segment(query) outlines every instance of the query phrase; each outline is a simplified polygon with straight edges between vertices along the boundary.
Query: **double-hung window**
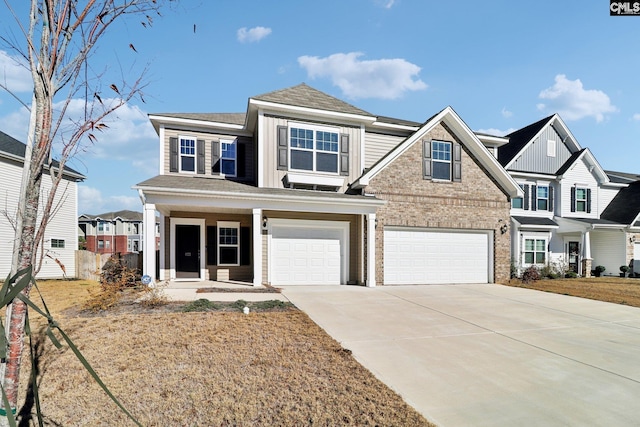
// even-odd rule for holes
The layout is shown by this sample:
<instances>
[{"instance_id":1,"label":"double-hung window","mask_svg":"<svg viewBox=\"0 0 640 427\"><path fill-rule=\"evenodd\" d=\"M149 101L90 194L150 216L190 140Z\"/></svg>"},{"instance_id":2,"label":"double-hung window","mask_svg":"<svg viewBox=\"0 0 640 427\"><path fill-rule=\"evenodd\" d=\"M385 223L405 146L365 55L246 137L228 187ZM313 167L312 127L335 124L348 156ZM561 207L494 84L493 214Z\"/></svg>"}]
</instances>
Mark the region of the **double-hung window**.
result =
<instances>
[{"instance_id":1,"label":"double-hung window","mask_svg":"<svg viewBox=\"0 0 640 427\"><path fill-rule=\"evenodd\" d=\"M575 195L575 208L576 212L587 212L587 189L585 188L576 188Z\"/></svg>"},{"instance_id":2,"label":"double-hung window","mask_svg":"<svg viewBox=\"0 0 640 427\"><path fill-rule=\"evenodd\" d=\"M442 180L451 180L451 152L452 146L451 142L437 141L432 141L431 147L432 151L432 178Z\"/></svg>"},{"instance_id":3,"label":"double-hung window","mask_svg":"<svg viewBox=\"0 0 640 427\"><path fill-rule=\"evenodd\" d=\"M98 223L98 232L110 232L110 222L100 221Z\"/></svg>"},{"instance_id":4,"label":"double-hung window","mask_svg":"<svg viewBox=\"0 0 640 427\"><path fill-rule=\"evenodd\" d=\"M545 211L549 210L549 186L537 186L537 211Z\"/></svg>"},{"instance_id":5,"label":"double-hung window","mask_svg":"<svg viewBox=\"0 0 640 427\"><path fill-rule=\"evenodd\" d=\"M546 260L546 240L542 239L525 239L524 258L524 264L528 265L537 264L545 264Z\"/></svg>"},{"instance_id":6,"label":"double-hung window","mask_svg":"<svg viewBox=\"0 0 640 427\"><path fill-rule=\"evenodd\" d=\"M218 229L218 265L222 265L235 266L239 265L240 227L239 222L230 222L220 221L217 223Z\"/></svg>"},{"instance_id":7,"label":"double-hung window","mask_svg":"<svg viewBox=\"0 0 640 427\"><path fill-rule=\"evenodd\" d=\"M226 176L235 177L237 174L237 145L236 140L221 140L220 143L221 157L220 155L221 169L221 173Z\"/></svg>"},{"instance_id":8,"label":"double-hung window","mask_svg":"<svg viewBox=\"0 0 640 427\"><path fill-rule=\"evenodd\" d=\"M65 248L65 240L61 239L51 239L51 248Z\"/></svg>"},{"instance_id":9,"label":"double-hung window","mask_svg":"<svg viewBox=\"0 0 640 427\"><path fill-rule=\"evenodd\" d=\"M295 124L290 127L289 132L290 161L291 169L317 172L338 173L339 133L335 130L326 128L304 127L301 125Z\"/></svg>"},{"instance_id":10,"label":"double-hung window","mask_svg":"<svg viewBox=\"0 0 640 427\"><path fill-rule=\"evenodd\" d=\"M179 160L180 168L180 172L195 172L196 160L196 139L189 137L180 137L179 144L180 162Z\"/></svg>"},{"instance_id":11,"label":"double-hung window","mask_svg":"<svg viewBox=\"0 0 640 427\"><path fill-rule=\"evenodd\" d=\"M524 201L523 197L514 197L516 198L512 198L512 208L517 209L523 209L523 201ZM524 186L523 184L519 184L520 188L524 190Z\"/></svg>"}]
</instances>

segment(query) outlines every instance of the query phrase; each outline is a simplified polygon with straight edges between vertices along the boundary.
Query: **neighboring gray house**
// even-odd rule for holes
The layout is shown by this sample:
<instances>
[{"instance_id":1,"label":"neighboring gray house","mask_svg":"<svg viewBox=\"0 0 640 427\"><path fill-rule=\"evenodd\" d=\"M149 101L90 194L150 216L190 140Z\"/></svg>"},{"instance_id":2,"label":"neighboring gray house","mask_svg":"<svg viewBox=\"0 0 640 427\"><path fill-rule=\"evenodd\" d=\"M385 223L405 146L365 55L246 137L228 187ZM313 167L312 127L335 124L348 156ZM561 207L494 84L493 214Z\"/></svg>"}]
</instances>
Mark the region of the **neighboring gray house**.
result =
<instances>
[{"instance_id":1,"label":"neighboring gray house","mask_svg":"<svg viewBox=\"0 0 640 427\"><path fill-rule=\"evenodd\" d=\"M78 244L78 231L75 225L77 217L77 205L78 183L86 177L70 168L65 167L63 179L58 188L56 196L56 210L46 229L44 243L40 253L42 257L42 265L37 277L41 279L52 278L75 277L75 254ZM0 192L0 277L4 280L10 271L13 248L14 229L12 224L15 219L19 197L26 145L4 133L0 131L0 179L1 185ZM51 181L47 169L42 181L41 197L45 197L51 186ZM57 168L57 162L53 162L53 167Z\"/></svg>"}]
</instances>

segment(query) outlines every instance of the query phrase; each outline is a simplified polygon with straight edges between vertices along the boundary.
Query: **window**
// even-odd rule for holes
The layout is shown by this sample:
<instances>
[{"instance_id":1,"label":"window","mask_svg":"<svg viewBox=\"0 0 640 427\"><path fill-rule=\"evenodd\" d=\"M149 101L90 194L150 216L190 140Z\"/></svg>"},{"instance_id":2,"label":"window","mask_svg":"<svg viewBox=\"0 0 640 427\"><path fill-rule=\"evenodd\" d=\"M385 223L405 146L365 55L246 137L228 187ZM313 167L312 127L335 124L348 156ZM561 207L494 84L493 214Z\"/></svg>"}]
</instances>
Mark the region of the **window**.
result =
<instances>
[{"instance_id":1,"label":"window","mask_svg":"<svg viewBox=\"0 0 640 427\"><path fill-rule=\"evenodd\" d=\"M110 225L112 225L108 222L100 221L98 223L98 231L101 232L110 232Z\"/></svg>"},{"instance_id":2,"label":"window","mask_svg":"<svg viewBox=\"0 0 640 427\"><path fill-rule=\"evenodd\" d=\"M65 248L65 240L61 239L51 239L51 248Z\"/></svg>"},{"instance_id":3,"label":"window","mask_svg":"<svg viewBox=\"0 0 640 427\"><path fill-rule=\"evenodd\" d=\"M542 211L549 210L549 186L537 186L537 210Z\"/></svg>"},{"instance_id":4,"label":"window","mask_svg":"<svg viewBox=\"0 0 640 427\"><path fill-rule=\"evenodd\" d=\"M185 172L195 172L196 146L196 140L192 138L181 137L179 142L180 156L180 171Z\"/></svg>"},{"instance_id":5,"label":"window","mask_svg":"<svg viewBox=\"0 0 640 427\"><path fill-rule=\"evenodd\" d=\"M104 240L98 240L98 249L104 249Z\"/></svg>"},{"instance_id":6,"label":"window","mask_svg":"<svg viewBox=\"0 0 640 427\"><path fill-rule=\"evenodd\" d=\"M108 249L110 248L110 243L112 243L108 240L105 240L105 248Z\"/></svg>"},{"instance_id":7,"label":"window","mask_svg":"<svg viewBox=\"0 0 640 427\"><path fill-rule=\"evenodd\" d=\"M546 258L546 240L542 239L525 239L524 264L545 264Z\"/></svg>"},{"instance_id":8,"label":"window","mask_svg":"<svg viewBox=\"0 0 640 427\"><path fill-rule=\"evenodd\" d=\"M306 128L296 124L296 127L291 127L289 131L290 161L291 169L321 172L334 173L338 173L339 135L337 131L330 129Z\"/></svg>"},{"instance_id":9,"label":"window","mask_svg":"<svg viewBox=\"0 0 640 427\"><path fill-rule=\"evenodd\" d=\"M432 141L432 179L451 180L451 149L452 145L450 142Z\"/></svg>"},{"instance_id":10,"label":"window","mask_svg":"<svg viewBox=\"0 0 640 427\"><path fill-rule=\"evenodd\" d=\"M512 208L517 209L523 209L523 197L517 197L512 199ZM523 184L519 184L520 188L524 190L524 186Z\"/></svg>"},{"instance_id":11,"label":"window","mask_svg":"<svg viewBox=\"0 0 640 427\"><path fill-rule=\"evenodd\" d=\"M239 265L239 223L235 222L218 222L218 265Z\"/></svg>"},{"instance_id":12,"label":"window","mask_svg":"<svg viewBox=\"0 0 640 427\"><path fill-rule=\"evenodd\" d=\"M587 212L587 189L585 188L576 188L575 195L575 208L576 212Z\"/></svg>"},{"instance_id":13,"label":"window","mask_svg":"<svg viewBox=\"0 0 640 427\"><path fill-rule=\"evenodd\" d=\"M237 154L237 145L235 140L231 141L231 140L226 141L221 139L221 155L220 159L221 163L221 173L227 176L236 176Z\"/></svg>"}]
</instances>

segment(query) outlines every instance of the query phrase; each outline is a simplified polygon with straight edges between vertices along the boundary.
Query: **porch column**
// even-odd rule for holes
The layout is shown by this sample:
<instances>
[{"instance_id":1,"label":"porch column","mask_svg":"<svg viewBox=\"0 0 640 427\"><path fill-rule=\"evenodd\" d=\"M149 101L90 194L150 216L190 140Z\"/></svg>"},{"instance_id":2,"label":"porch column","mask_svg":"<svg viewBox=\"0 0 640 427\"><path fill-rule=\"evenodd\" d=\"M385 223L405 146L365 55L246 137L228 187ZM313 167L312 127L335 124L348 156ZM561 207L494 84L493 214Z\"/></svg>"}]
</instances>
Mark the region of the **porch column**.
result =
<instances>
[{"instance_id":1,"label":"porch column","mask_svg":"<svg viewBox=\"0 0 640 427\"><path fill-rule=\"evenodd\" d=\"M591 277L592 260L590 246L590 231L586 231L582 233L582 261L581 265L582 271L582 276L586 278Z\"/></svg>"},{"instance_id":2,"label":"porch column","mask_svg":"<svg viewBox=\"0 0 640 427\"><path fill-rule=\"evenodd\" d=\"M159 258L159 275L158 279L162 281L170 278L165 276L165 269L167 268L165 262L166 245L165 244L165 215L160 213L159 222L160 226L159 233L160 242L159 243L159 252L161 255Z\"/></svg>"},{"instance_id":3,"label":"porch column","mask_svg":"<svg viewBox=\"0 0 640 427\"><path fill-rule=\"evenodd\" d=\"M156 250L155 227L156 222L155 219L155 204L150 204L144 203L143 224L143 274L152 277L152 283L155 283L157 279L156 274Z\"/></svg>"},{"instance_id":4,"label":"porch column","mask_svg":"<svg viewBox=\"0 0 640 427\"><path fill-rule=\"evenodd\" d=\"M253 286L261 286L263 281L262 274L262 265L263 267L262 258L263 251L262 242L262 209L257 208L253 209L252 228L253 250Z\"/></svg>"},{"instance_id":5,"label":"porch column","mask_svg":"<svg viewBox=\"0 0 640 427\"><path fill-rule=\"evenodd\" d=\"M367 257L367 274L366 287L376 287L376 280L375 276L376 270L376 253L375 249L376 237L375 225L376 221L376 213L370 213L367 217L367 247L366 251Z\"/></svg>"}]
</instances>

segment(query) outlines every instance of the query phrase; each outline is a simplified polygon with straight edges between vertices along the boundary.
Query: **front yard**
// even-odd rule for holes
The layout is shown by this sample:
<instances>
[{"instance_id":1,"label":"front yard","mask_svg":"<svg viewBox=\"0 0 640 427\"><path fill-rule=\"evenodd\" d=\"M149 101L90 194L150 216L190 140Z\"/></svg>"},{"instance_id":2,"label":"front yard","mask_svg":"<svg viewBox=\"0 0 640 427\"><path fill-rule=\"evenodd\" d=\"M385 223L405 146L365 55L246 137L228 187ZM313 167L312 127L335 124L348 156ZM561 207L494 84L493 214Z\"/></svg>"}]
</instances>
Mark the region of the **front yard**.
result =
<instances>
[{"instance_id":1,"label":"front yard","mask_svg":"<svg viewBox=\"0 0 640 427\"><path fill-rule=\"evenodd\" d=\"M111 390L144 426L196 426L349 425L426 426L431 425L394 392L378 380L302 312L292 308L246 314L226 311L202 312L161 311L145 313L140 310L90 316L69 308L87 299L89 290L99 285L85 281L52 281L39 283L49 307ZM70 426L110 426L133 425L101 391L69 350L58 351L40 334L35 333L42 409L48 424ZM25 363L21 380L25 382L29 375L29 366ZM21 391L20 402L25 401L26 383Z\"/></svg>"}]
</instances>

